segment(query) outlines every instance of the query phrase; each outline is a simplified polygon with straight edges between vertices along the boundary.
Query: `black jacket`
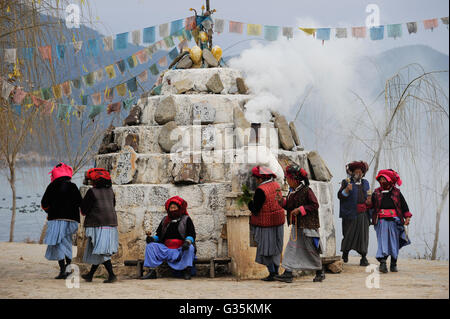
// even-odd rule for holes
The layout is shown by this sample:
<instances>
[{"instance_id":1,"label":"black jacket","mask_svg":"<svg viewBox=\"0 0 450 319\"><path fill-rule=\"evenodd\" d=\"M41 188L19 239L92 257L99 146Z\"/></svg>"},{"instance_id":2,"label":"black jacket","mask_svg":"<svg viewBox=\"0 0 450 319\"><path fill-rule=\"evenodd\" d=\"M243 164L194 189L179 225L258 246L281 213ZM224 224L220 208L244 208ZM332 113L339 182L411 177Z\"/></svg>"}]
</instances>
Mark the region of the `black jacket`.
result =
<instances>
[{"instance_id":1,"label":"black jacket","mask_svg":"<svg viewBox=\"0 0 450 319\"><path fill-rule=\"evenodd\" d=\"M83 199L81 206L81 210L82 214L86 216L84 222L84 227L117 226L117 217L115 209L115 196L112 187L94 187L89 189Z\"/></svg>"},{"instance_id":2,"label":"black jacket","mask_svg":"<svg viewBox=\"0 0 450 319\"><path fill-rule=\"evenodd\" d=\"M48 220L65 219L80 222L80 214L79 210L82 198L77 186L71 182L69 177L60 177L49 184L45 192L41 201L41 206L48 215Z\"/></svg>"}]
</instances>

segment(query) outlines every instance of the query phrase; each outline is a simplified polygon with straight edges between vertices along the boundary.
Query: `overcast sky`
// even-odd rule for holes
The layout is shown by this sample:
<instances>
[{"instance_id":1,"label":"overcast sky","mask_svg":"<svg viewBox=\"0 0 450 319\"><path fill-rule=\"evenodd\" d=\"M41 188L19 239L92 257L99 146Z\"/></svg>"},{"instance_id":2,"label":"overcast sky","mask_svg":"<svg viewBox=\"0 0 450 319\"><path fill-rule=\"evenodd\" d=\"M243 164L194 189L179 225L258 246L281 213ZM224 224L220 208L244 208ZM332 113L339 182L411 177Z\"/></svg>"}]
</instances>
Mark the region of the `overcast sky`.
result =
<instances>
[{"instance_id":1,"label":"overcast sky","mask_svg":"<svg viewBox=\"0 0 450 319\"><path fill-rule=\"evenodd\" d=\"M211 0L211 7L218 10L214 17L250 23L285 26L301 26L309 27L364 26L367 15L366 6L372 3L378 5L380 12L380 24L404 23L412 21L420 22L418 34L409 35L404 28L403 38L397 39L386 39L382 41L372 41L368 39L354 41L364 41L376 51L381 51L394 47L412 44L423 44L428 45L445 54L449 54L449 40L448 29L439 22L439 27L432 31L423 29L422 19L439 18L449 15L449 0L341 0L337 1L325 0L304 1L262 0ZM104 34L114 34L130 31L179 19L190 15L189 8L193 7L199 10L205 0L168 0L164 1L146 0L90 0L93 18L99 18L96 28ZM215 38L215 43L222 45L229 45L240 38L229 38L223 35ZM238 52L241 47L237 46Z\"/></svg>"}]
</instances>

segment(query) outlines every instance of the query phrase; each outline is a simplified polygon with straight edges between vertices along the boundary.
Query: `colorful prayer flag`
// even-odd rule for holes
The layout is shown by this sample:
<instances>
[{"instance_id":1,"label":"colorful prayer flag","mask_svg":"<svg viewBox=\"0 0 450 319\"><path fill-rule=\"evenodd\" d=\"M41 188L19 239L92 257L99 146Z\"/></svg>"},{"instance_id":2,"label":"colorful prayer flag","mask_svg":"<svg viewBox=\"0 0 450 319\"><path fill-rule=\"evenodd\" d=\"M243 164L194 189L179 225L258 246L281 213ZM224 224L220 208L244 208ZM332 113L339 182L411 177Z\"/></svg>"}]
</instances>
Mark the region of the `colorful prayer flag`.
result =
<instances>
[{"instance_id":1,"label":"colorful prayer flag","mask_svg":"<svg viewBox=\"0 0 450 319\"><path fill-rule=\"evenodd\" d=\"M116 88L117 94L120 96L125 96L127 92L127 87L126 83L122 83L116 86Z\"/></svg>"},{"instance_id":2,"label":"colorful prayer flag","mask_svg":"<svg viewBox=\"0 0 450 319\"><path fill-rule=\"evenodd\" d=\"M91 39L89 40L88 41L88 56L92 56L94 57L98 56L99 50L98 42L97 39Z\"/></svg>"},{"instance_id":3,"label":"colorful prayer flag","mask_svg":"<svg viewBox=\"0 0 450 319\"><path fill-rule=\"evenodd\" d=\"M42 88L41 91L41 95L44 100L48 100L52 98L53 97L52 90L49 88Z\"/></svg>"},{"instance_id":4,"label":"colorful prayer flag","mask_svg":"<svg viewBox=\"0 0 450 319\"><path fill-rule=\"evenodd\" d=\"M177 57L179 53L178 52L178 48L176 47L174 48L170 51L168 55L171 60L173 60Z\"/></svg>"},{"instance_id":5,"label":"colorful prayer flag","mask_svg":"<svg viewBox=\"0 0 450 319\"><path fill-rule=\"evenodd\" d=\"M70 104L58 104L58 111L57 116L59 120L65 120L67 119L70 112L71 106Z\"/></svg>"},{"instance_id":6,"label":"colorful prayer flag","mask_svg":"<svg viewBox=\"0 0 450 319\"><path fill-rule=\"evenodd\" d=\"M425 30L427 30L431 29L433 32L433 29L438 27L438 20L439 19L436 18L432 19L424 20L423 22Z\"/></svg>"},{"instance_id":7,"label":"colorful prayer flag","mask_svg":"<svg viewBox=\"0 0 450 319\"><path fill-rule=\"evenodd\" d=\"M18 87L14 89L13 94L13 102L17 104L21 104L22 102L25 98L27 94L26 92L21 89L21 88Z\"/></svg>"},{"instance_id":8,"label":"colorful prayer flag","mask_svg":"<svg viewBox=\"0 0 450 319\"><path fill-rule=\"evenodd\" d=\"M83 41L77 41L73 42L74 53L75 55L79 52L81 51L83 43Z\"/></svg>"},{"instance_id":9,"label":"colorful prayer flag","mask_svg":"<svg viewBox=\"0 0 450 319\"><path fill-rule=\"evenodd\" d=\"M168 66L167 65L167 56L162 57L158 62L158 65L162 67Z\"/></svg>"},{"instance_id":10,"label":"colorful prayer flag","mask_svg":"<svg viewBox=\"0 0 450 319\"><path fill-rule=\"evenodd\" d=\"M133 78L127 81L127 87L130 92L134 92L137 91L137 84L136 77Z\"/></svg>"},{"instance_id":11,"label":"colorful prayer flag","mask_svg":"<svg viewBox=\"0 0 450 319\"><path fill-rule=\"evenodd\" d=\"M330 28L318 28L316 32L316 38L319 40L326 41L330 40L330 36L331 30Z\"/></svg>"},{"instance_id":12,"label":"colorful prayer flag","mask_svg":"<svg viewBox=\"0 0 450 319\"><path fill-rule=\"evenodd\" d=\"M115 113L120 112L121 107L122 103L123 102L117 102L115 103L109 104L107 107L107 114L110 114L114 112Z\"/></svg>"},{"instance_id":13,"label":"colorful prayer flag","mask_svg":"<svg viewBox=\"0 0 450 319\"><path fill-rule=\"evenodd\" d=\"M347 38L347 28L336 28L335 34L336 38L340 38L339 39L343 38Z\"/></svg>"},{"instance_id":14,"label":"colorful prayer flag","mask_svg":"<svg viewBox=\"0 0 450 319\"><path fill-rule=\"evenodd\" d=\"M315 36L316 30L315 28L303 28L299 27L299 29L306 33L306 34Z\"/></svg>"},{"instance_id":15,"label":"colorful prayer flag","mask_svg":"<svg viewBox=\"0 0 450 319\"><path fill-rule=\"evenodd\" d=\"M170 31L170 35L174 35L182 29L183 29L183 24L184 20L183 19L179 19L179 20L172 21L171 24Z\"/></svg>"},{"instance_id":16,"label":"colorful prayer flag","mask_svg":"<svg viewBox=\"0 0 450 319\"><path fill-rule=\"evenodd\" d=\"M94 71L94 75L95 81L96 82L98 83L102 81L104 77L104 71L103 69L99 69L96 71Z\"/></svg>"},{"instance_id":17,"label":"colorful prayer flag","mask_svg":"<svg viewBox=\"0 0 450 319\"><path fill-rule=\"evenodd\" d=\"M55 84L52 88L54 98L58 99L62 98L62 90L60 85L58 83L56 86Z\"/></svg>"},{"instance_id":18,"label":"colorful prayer flag","mask_svg":"<svg viewBox=\"0 0 450 319\"><path fill-rule=\"evenodd\" d=\"M196 17L194 16L192 16L185 19L185 29L190 31L196 28Z\"/></svg>"},{"instance_id":19,"label":"colorful prayer flag","mask_svg":"<svg viewBox=\"0 0 450 319\"><path fill-rule=\"evenodd\" d=\"M270 41L275 41L277 40L280 28L277 26L269 26L265 25L264 28L264 36L265 40Z\"/></svg>"},{"instance_id":20,"label":"colorful prayer flag","mask_svg":"<svg viewBox=\"0 0 450 319\"><path fill-rule=\"evenodd\" d=\"M417 22L409 22L405 25L407 25L408 32L409 34L413 33L417 33Z\"/></svg>"},{"instance_id":21,"label":"colorful prayer flag","mask_svg":"<svg viewBox=\"0 0 450 319\"><path fill-rule=\"evenodd\" d=\"M140 83L143 83L147 81L148 79L148 72L149 71L145 70L144 71L140 73L137 77Z\"/></svg>"},{"instance_id":22,"label":"colorful prayer flag","mask_svg":"<svg viewBox=\"0 0 450 319\"><path fill-rule=\"evenodd\" d=\"M125 60L118 60L120 61L116 62L116 64L118 68L121 73L121 74L125 74L124 73L126 69L126 65Z\"/></svg>"},{"instance_id":23,"label":"colorful prayer flag","mask_svg":"<svg viewBox=\"0 0 450 319\"><path fill-rule=\"evenodd\" d=\"M400 24L390 24L388 25L387 26L387 33L388 37L393 38L401 37L402 35L402 25Z\"/></svg>"},{"instance_id":24,"label":"colorful prayer flag","mask_svg":"<svg viewBox=\"0 0 450 319\"><path fill-rule=\"evenodd\" d=\"M224 32L224 28L225 22L223 19L215 19L214 22L214 32L219 34Z\"/></svg>"},{"instance_id":25,"label":"colorful prayer flag","mask_svg":"<svg viewBox=\"0 0 450 319\"><path fill-rule=\"evenodd\" d=\"M113 49L113 38L112 36L108 36L103 38L103 47L104 51L112 51Z\"/></svg>"},{"instance_id":26,"label":"colorful prayer flag","mask_svg":"<svg viewBox=\"0 0 450 319\"><path fill-rule=\"evenodd\" d=\"M158 75L159 73L159 72L158 68L156 64L152 64L150 68L150 70L153 76L154 75Z\"/></svg>"},{"instance_id":27,"label":"colorful prayer flag","mask_svg":"<svg viewBox=\"0 0 450 319\"><path fill-rule=\"evenodd\" d=\"M140 64L142 64L147 63L149 59L148 55L148 51L144 49L143 50L136 52L136 56Z\"/></svg>"},{"instance_id":28,"label":"colorful prayer flag","mask_svg":"<svg viewBox=\"0 0 450 319\"><path fill-rule=\"evenodd\" d=\"M92 86L94 83L94 73L90 72L92 73L88 73L88 74L83 76L83 81L84 79L85 86Z\"/></svg>"},{"instance_id":29,"label":"colorful prayer flag","mask_svg":"<svg viewBox=\"0 0 450 319\"><path fill-rule=\"evenodd\" d=\"M93 105L100 105L102 100L101 94L100 92L96 92L96 93L91 94L91 98L92 98Z\"/></svg>"},{"instance_id":30,"label":"colorful prayer flag","mask_svg":"<svg viewBox=\"0 0 450 319\"><path fill-rule=\"evenodd\" d=\"M89 118L92 120L104 110L105 106L106 105L92 105L91 108L90 115L89 113Z\"/></svg>"},{"instance_id":31,"label":"colorful prayer flag","mask_svg":"<svg viewBox=\"0 0 450 319\"><path fill-rule=\"evenodd\" d=\"M164 42L167 48L170 48L174 46L175 44L173 40L172 36L167 36L169 37L164 38Z\"/></svg>"},{"instance_id":32,"label":"colorful prayer flag","mask_svg":"<svg viewBox=\"0 0 450 319\"><path fill-rule=\"evenodd\" d=\"M371 40L382 40L384 36L384 26L382 25L377 27L372 27L369 29L370 33L370 36Z\"/></svg>"},{"instance_id":33,"label":"colorful prayer flag","mask_svg":"<svg viewBox=\"0 0 450 319\"><path fill-rule=\"evenodd\" d=\"M258 24L247 24L247 35L254 36L260 36L262 32L262 25Z\"/></svg>"},{"instance_id":34,"label":"colorful prayer flag","mask_svg":"<svg viewBox=\"0 0 450 319\"><path fill-rule=\"evenodd\" d=\"M114 64L112 64L107 66L106 65L105 70L109 78L111 79L116 77L114 66Z\"/></svg>"},{"instance_id":35,"label":"colorful prayer flag","mask_svg":"<svg viewBox=\"0 0 450 319\"><path fill-rule=\"evenodd\" d=\"M128 41L128 32L124 32L126 33L117 34L116 36L115 45L115 49L119 50L128 48L127 47Z\"/></svg>"},{"instance_id":36,"label":"colorful prayer flag","mask_svg":"<svg viewBox=\"0 0 450 319\"><path fill-rule=\"evenodd\" d=\"M104 101L107 102L112 102L112 101L114 98L114 87L112 88L106 88L104 92Z\"/></svg>"},{"instance_id":37,"label":"colorful prayer flag","mask_svg":"<svg viewBox=\"0 0 450 319\"><path fill-rule=\"evenodd\" d=\"M78 79L73 79L72 81L72 85L75 87L73 88L80 89L81 85L81 81L80 78L76 78Z\"/></svg>"},{"instance_id":38,"label":"colorful prayer flag","mask_svg":"<svg viewBox=\"0 0 450 319\"><path fill-rule=\"evenodd\" d=\"M134 98L129 98L131 99L127 99L123 101L123 108L127 110L128 109L133 105L135 104L136 99Z\"/></svg>"},{"instance_id":39,"label":"colorful prayer flag","mask_svg":"<svg viewBox=\"0 0 450 319\"><path fill-rule=\"evenodd\" d=\"M127 57L127 61L129 68L135 68L138 63L136 57L134 55Z\"/></svg>"},{"instance_id":40,"label":"colorful prayer flag","mask_svg":"<svg viewBox=\"0 0 450 319\"><path fill-rule=\"evenodd\" d=\"M57 57L60 59L64 59L66 47L65 45L57 45L56 48L57 53Z\"/></svg>"},{"instance_id":41,"label":"colorful prayer flag","mask_svg":"<svg viewBox=\"0 0 450 319\"><path fill-rule=\"evenodd\" d=\"M352 37L357 38L365 38L366 36L366 27L352 27Z\"/></svg>"},{"instance_id":42,"label":"colorful prayer flag","mask_svg":"<svg viewBox=\"0 0 450 319\"><path fill-rule=\"evenodd\" d=\"M291 27L283 27L282 30L282 35L286 37L288 39L294 38L293 37L293 28Z\"/></svg>"},{"instance_id":43,"label":"colorful prayer flag","mask_svg":"<svg viewBox=\"0 0 450 319\"><path fill-rule=\"evenodd\" d=\"M132 31L132 43L137 46L139 46L141 42L141 31L139 30L134 30L136 31Z\"/></svg>"},{"instance_id":44,"label":"colorful prayer flag","mask_svg":"<svg viewBox=\"0 0 450 319\"><path fill-rule=\"evenodd\" d=\"M52 56L51 51L52 50L50 45L46 46L43 46L38 48L39 51L43 60L48 60L51 64L52 60Z\"/></svg>"},{"instance_id":45,"label":"colorful prayer flag","mask_svg":"<svg viewBox=\"0 0 450 319\"><path fill-rule=\"evenodd\" d=\"M23 48L22 52L23 56L24 59L29 60L33 59L34 53L34 48Z\"/></svg>"},{"instance_id":46,"label":"colorful prayer flag","mask_svg":"<svg viewBox=\"0 0 450 319\"><path fill-rule=\"evenodd\" d=\"M449 17L442 17L441 20L442 24L447 25L447 29L448 28L449 22Z\"/></svg>"},{"instance_id":47,"label":"colorful prayer flag","mask_svg":"<svg viewBox=\"0 0 450 319\"><path fill-rule=\"evenodd\" d=\"M143 42L146 43L151 43L155 42L155 37L156 39L155 32L155 28L153 25L152 27L148 27L143 30Z\"/></svg>"},{"instance_id":48,"label":"colorful prayer flag","mask_svg":"<svg viewBox=\"0 0 450 319\"><path fill-rule=\"evenodd\" d=\"M16 49L14 48L12 49L5 49L4 56L4 60L6 63L10 63L12 64L16 63Z\"/></svg>"},{"instance_id":49,"label":"colorful prayer flag","mask_svg":"<svg viewBox=\"0 0 450 319\"><path fill-rule=\"evenodd\" d=\"M240 22L233 21L229 21L229 32L231 33L235 33L242 34L243 32L243 24Z\"/></svg>"},{"instance_id":50,"label":"colorful prayer flag","mask_svg":"<svg viewBox=\"0 0 450 319\"><path fill-rule=\"evenodd\" d=\"M70 81L67 81L61 84L63 94L66 96L70 96L72 92L71 88Z\"/></svg>"},{"instance_id":51,"label":"colorful prayer flag","mask_svg":"<svg viewBox=\"0 0 450 319\"><path fill-rule=\"evenodd\" d=\"M165 38L165 37L169 36L169 25L168 23L164 23L166 24L159 25L159 35L161 38Z\"/></svg>"}]
</instances>

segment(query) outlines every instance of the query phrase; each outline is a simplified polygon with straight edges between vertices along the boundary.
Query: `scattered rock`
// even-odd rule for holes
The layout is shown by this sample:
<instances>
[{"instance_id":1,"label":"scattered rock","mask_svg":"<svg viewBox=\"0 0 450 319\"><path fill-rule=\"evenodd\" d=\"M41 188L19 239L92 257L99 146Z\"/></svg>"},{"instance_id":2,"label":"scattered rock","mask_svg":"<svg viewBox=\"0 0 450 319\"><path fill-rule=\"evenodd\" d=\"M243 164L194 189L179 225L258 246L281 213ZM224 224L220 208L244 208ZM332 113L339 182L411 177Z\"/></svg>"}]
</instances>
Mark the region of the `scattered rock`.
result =
<instances>
[{"instance_id":1,"label":"scattered rock","mask_svg":"<svg viewBox=\"0 0 450 319\"><path fill-rule=\"evenodd\" d=\"M343 268L343 262L342 260L338 260L332 263L327 265L327 269L331 272L334 273L338 273L342 272Z\"/></svg>"},{"instance_id":2,"label":"scattered rock","mask_svg":"<svg viewBox=\"0 0 450 319\"><path fill-rule=\"evenodd\" d=\"M169 122L174 120L176 115L176 110L175 101L173 97L174 96L169 96L161 101L158 106L155 112L154 117L155 120L158 124L163 125Z\"/></svg>"},{"instance_id":3,"label":"scattered rock","mask_svg":"<svg viewBox=\"0 0 450 319\"><path fill-rule=\"evenodd\" d=\"M137 134L131 133L127 135L125 139L125 145L127 145L131 146L134 150L134 151L138 152L139 142L139 135Z\"/></svg>"},{"instance_id":4,"label":"scattered rock","mask_svg":"<svg viewBox=\"0 0 450 319\"><path fill-rule=\"evenodd\" d=\"M131 109L129 114L125 120L124 121L124 125L126 125L131 126L140 124L140 122L142 111L140 107L136 105Z\"/></svg>"},{"instance_id":5,"label":"scattered rock","mask_svg":"<svg viewBox=\"0 0 450 319\"><path fill-rule=\"evenodd\" d=\"M216 94L220 94L224 88L223 84L218 73L215 73L208 81L206 84L207 89L212 92Z\"/></svg>"},{"instance_id":6,"label":"scattered rock","mask_svg":"<svg viewBox=\"0 0 450 319\"><path fill-rule=\"evenodd\" d=\"M172 67L178 63L181 59L187 55L189 55L189 52L188 51L184 51L180 53L171 63L168 68L168 69L172 69Z\"/></svg>"},{"instance_id":7,"label":"scattered rock","mask_svg":"<svg viewBox=\"0 0 450 319\"><path fill-rule=\"evenodd\" d=\"M218 62L211 52L207 49L203 49L203 58L205 62L206 62L209 67L216 67L220 64Z\"/></svg>"},{"instance_id":8,"label":"scattered rock","mask_svg":"<svg viewBox=\"0 0 450 319\"><path fill-rule=\"evenodd\" d=\"M236 106L235 106L233 110L233 116L234 126L236 130L235 131L237 146L237 147L241 147L246 145L244 144L248 144L250 137L250 133L249 129L251 128L251 124L247 120L244 113L240 107ZM247 139L247 143L246 142Z\"/></svg>"},{"instance_id":9,"label":"scattered rock","mask_svg":"<svg viewBox=\"0 0 450 319\"><path fill-rule=\"evenodd\" d=\"M239 94L247 94L248 92L248 87L247 87L243 78L238 77L237 79L236 77L236 83Z\"/></svg>"},{"instance_id":10,"label":"scattered rock","mask_svg":"<svg viewBox=\"0 0 450 319\"><path fill-rule=\"evenodd\" d=\"M300 140L297 132L296 127L294 122L290 122L289 125L289 129L290 127L292 137L294 141L297 146L301 146Z\"/></svg>"},{"instance_id":11,"label":"scattered rock","mask_svg":"<svg viewBox=\"0 0 450 319\"><path fill-rule=\"evenodd\" d=\"M177 90L177 94L182 94L189 90L193 89L194 85L192 81L189 79L183 79L183 80L175 82L174 85Z\"/></svg>"},{"instance_id":12,"label":"scattered rock","mask_svg":"<svg viewBox=\"0 0 450 319\"><path fill-rule=\"evenodd\" d=\"M215 108L211 107L208 103L203 103L199 104L195 104L193 107L193 122L197 124L209 124L214 122L215 120L216 112Z\"/></svg>"},{"instance_id":13,"label":"scattered rock","mask_svg":"<svg viewBox=\"0 0 450 319\"><path fill-rule=\"evenodd\" d=\"M327 166L319 154L315 151L310 151L312 152L309 152L307 157L312 169L313 180L322 181L330 181L332 177L332 175Z\"/></svg>"},{"instance_id":14,"label":"scattered rock","mask_svg":"<svg viewBox=\"0 0 450 319\"><path fill-rule=\"evenodd\" d=\"M116 152L120 150L120 147L115 143L114 142L114 131L115 127L111 125L110 125L106 131L103 138L102 142L99 148L98 154L105 154L112 153Z\"/></svg>"},{"instance_id":15,"label":"scattered rock","mask_svg":"<svg viewBox=\"0 0 450 319\"><path fill-rule=\"evenodd\" d=\"M166 123L161 130L158 138L158 142L160 146L164 151L164 152L169 153L171 152L173 147L180 141L182 137L177 125L174 121L169 121L171 122Z\"/></svg>"},{"instance_id":16,"label":"scattered rock","mask_svg":"<svg viewBox=\"0 0 450 319\"><path fill-rule=\"evenodd\" d=\"M177 69L188 69L192 67L193 63L189 55L186 55L182 57L176 66Z\"/></svg>"},{"instance_id":17,"label":"scattered rock","mask_svg":"<svg viewBox=\"0 0 450 319\"><path fill-rule=\"evenodd\" d=\"M289 127L288 123L285 117L276 112L274 112L275 119L274 120L274 125L278 130L278 134L281 147L286 150L291 150L295 145L294 146L294 141L292 137L291 131Z\"/></svg>"}]
</instances>

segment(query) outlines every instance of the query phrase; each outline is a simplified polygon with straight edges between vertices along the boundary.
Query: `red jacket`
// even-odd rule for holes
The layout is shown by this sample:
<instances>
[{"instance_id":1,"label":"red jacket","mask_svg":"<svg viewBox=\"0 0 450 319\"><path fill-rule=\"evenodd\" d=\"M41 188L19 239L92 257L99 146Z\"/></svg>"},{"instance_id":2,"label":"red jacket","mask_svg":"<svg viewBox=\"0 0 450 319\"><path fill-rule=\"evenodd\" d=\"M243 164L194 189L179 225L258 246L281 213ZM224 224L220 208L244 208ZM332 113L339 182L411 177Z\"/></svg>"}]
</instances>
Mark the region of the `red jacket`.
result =
<instances>
[{"instance_id":1,"label":"red jacket","mask_svg":"<svg viewBox=\"0 0 450 319\"><path fill-rule=\"evenodd\" d=\"M258 188L262 190L265 196L265 200L263 205L261 209L257 215L252 214L250 220L250 224L255 226L264 227L272 227L282 225L285 223L285 215L284 210L279 204L276 198L277 192L281 197L281 187L277 182L273 181L267 183L261 184Z\"/></svg>"}]
</instances>

